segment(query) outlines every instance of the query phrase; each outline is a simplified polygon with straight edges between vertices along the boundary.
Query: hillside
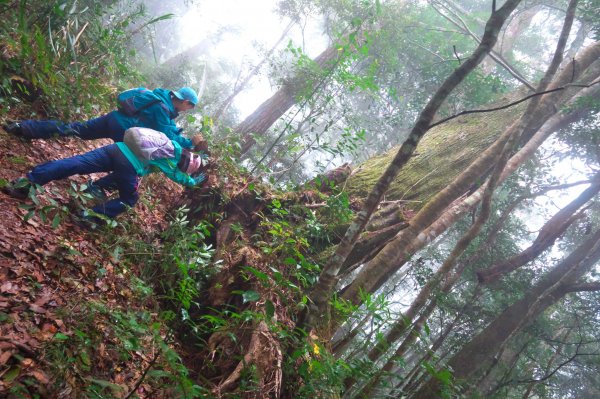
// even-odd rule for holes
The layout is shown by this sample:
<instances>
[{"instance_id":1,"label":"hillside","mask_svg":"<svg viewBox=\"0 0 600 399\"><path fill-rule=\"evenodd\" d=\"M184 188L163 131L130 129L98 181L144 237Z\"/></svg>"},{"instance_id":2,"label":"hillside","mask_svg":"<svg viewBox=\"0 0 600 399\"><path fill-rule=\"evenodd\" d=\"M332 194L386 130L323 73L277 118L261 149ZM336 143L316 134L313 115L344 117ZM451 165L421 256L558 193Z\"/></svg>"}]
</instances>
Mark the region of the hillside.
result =
<instances>
[{"instance_id":1,"label":"hillside","mask_svg":"<svg viewBox=\"0 0 600 399\"><path fill-rule=\"evenodd\" d=\"M157 337L165 338L164 328L153 332L152 325L159 320L159 310L156 298L147 284L137 277L148 272L143 265L123 261L132 242L146 242L150 246L168 223L167 214L172 204L184 191L174 183L147 179L142 183L146 193L134 211L128 213L120 225L113 229L86 230L75 223L62 208L74 206L74 197L68 194L72 184L84 184L88 177L78 176L66 181L48 184L48 193L39 195L39 200L46 206L46 221L38 214L27 219L28 210L22 207L33 204L30 200L21 202L0 192L0 210L2 221L0 229L0 395L12 393L18 397L35 397L36 392L45 397L74 397L80 392L96 392L111 391L121 397L135 386L147 366L151 363L158 344ZM21 176L33 166L39 163L84 152L102 144L75 139L25 141L9 135L3 129L0 133L1 184ZM141 397L153 389L143 383L137 390ZM61 214L60 222L53 227L54 216ZM160 369L161 360L153 369Z\"/></svg>"}]
</instances>

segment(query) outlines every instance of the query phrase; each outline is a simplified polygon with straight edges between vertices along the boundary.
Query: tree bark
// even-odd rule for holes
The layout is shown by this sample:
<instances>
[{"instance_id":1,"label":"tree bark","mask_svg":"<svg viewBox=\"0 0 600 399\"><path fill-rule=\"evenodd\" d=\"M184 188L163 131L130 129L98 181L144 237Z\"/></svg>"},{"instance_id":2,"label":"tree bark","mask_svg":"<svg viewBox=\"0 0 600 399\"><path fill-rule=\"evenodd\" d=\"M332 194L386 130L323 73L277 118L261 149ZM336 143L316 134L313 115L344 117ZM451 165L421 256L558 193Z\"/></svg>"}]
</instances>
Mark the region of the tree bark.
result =
<instances>
[{"instance_id":1,"label":"tree bark","mask_svg":"<svg viewBox=\"0 0 600 399\"><path fill-rule=\"evenodd\" d=\"M171 67L175 68L183 62L190 61L198 57L203 54L207 53L212 44L216 37L209 36L205 38L189 48L164 61L161 65L164 67Z\"/></svg>"},{"instance_id":2,"label":"tree bark","mask_svg":"<svg viewBox=\"0 0 600 399\"><path fill-rule=\"evenodd\" d=\"M292 20L285 29L280 37L267 53L265 56L240 83L235 85L233 91L221 104L213 116L214 121L219 121L222 115L229 106L233 101L238 94L244 90L249 82L253 77L257 75L261 68L264 64L287 35L295 23Z\"/></svg>"},{"instance_id":3,"label":"tree bark","mask_svg":"<svg viewBox=\"0 0 600 399\"><path fill-rule=\"evenodd\" d=\"M275 94L265 101L250 115L235 128L234 132L242 138L242 143L240 151L240 156L245 155L256 142L255 136L263 135L275 122L297 102L299 96L306 88L307 82L303 82L299 77L284 84ZM314 61L317 66L327 73L333 69L346 50L340 50L340 43L336 43L322 52Z\"/></svg>"}]
</instances>

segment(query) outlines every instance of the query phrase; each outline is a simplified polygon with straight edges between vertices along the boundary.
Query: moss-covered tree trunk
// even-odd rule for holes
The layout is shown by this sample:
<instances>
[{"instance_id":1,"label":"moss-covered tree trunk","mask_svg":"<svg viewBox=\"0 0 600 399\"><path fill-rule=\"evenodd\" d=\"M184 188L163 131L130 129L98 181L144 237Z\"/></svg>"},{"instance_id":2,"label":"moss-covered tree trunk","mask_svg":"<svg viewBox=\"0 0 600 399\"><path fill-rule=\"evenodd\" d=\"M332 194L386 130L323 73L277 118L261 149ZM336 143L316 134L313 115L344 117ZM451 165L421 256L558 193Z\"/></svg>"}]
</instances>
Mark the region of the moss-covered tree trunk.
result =
<instances>
[{"instance_id":1,"label":"moss-covered tree trunk","mask_svg":"<svg viewBox=\"0 0 600 399\"><path fill-rule=\"evenodd\" d=\"M596 61L600 56L600 41L587 48L575 62L578 67L575 71L567 65L549 87L558 91L544 95L536 107L528 107L528 111L517 120L509 116L502 126L508 126L497 140L471 162L462 170L456 170L457 176L431 199L411 220L409 227L403 230L378 253L363 269L344 292L343 298L358 304L360 291L374 292L414 254L416 250L429 242L429 238L423 234L444 212L457 199L468 192L472 185L483 178L493 166L496 158L508 138L516 134L529 139L537 133L559 110L571 98L581 91L581 87L571 87L570 82L577 78L584 84L596 79L599 73ZM450 140L444 143L445 148L450 145Z\"/></svg>"},{"instance_id":2,"label":"moss-covered tree trunk","mask_svg":"<svg viewBox=\"0 0 600 399\"><path fill-rule=\"evenodd\" d=\"M429 131L435 116L442 104L454 89L470 74L491 50L505 21L521 0L508 0L498 9L493 9L490 17L487 22L484 35L480 43L470 56L456 69L448 76L432 96L419 115L410 133L367 195L362 208L350 225L332 257L325 265L309 297L309 305L300 322L303 328L309 330L320 324L328 324L328 304L334 288L339 278L339 273L368 221L375 211L381 200L400 171L411 159L420 140Z\"/></svg>"}]
</instances>

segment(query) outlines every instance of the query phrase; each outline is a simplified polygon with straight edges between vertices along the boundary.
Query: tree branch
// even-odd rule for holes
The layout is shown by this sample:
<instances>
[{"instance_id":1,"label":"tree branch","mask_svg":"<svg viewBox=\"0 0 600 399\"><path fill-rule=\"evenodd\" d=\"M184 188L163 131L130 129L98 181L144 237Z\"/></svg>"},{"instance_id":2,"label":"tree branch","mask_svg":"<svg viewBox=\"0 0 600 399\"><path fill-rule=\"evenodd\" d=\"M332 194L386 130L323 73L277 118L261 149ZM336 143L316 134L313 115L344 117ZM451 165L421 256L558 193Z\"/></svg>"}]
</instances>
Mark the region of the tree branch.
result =
<instances>
[{"instance_id":1,"label":"tree branch","mask_svg":"<svg viewBox=\"0 0 600 399\"><path fill-rule=\"evenodd\" d=\"M590 291L588 292L600 291L600 281L595 281L597 282L591 282L575 284L574 284L567 288L569 292L579 292Z\"/></svg>"},{"instance_id":2,"label":"tree branch","mask_svg":"<svg viewBox=\"0 0 600 399\"><path fill-rule=\"evenodd\" d=\"M383 196L400 170L411 158L420 140L428 130L432 120L442 104L454 89L480 64L483 59L491 50L496 42L501 28L508 17L521 1L519 0L507 0L501 8L491 15L487 23L483 38L470 57L450 74L422 110L406 141L402 144L391 163L380 177L368 196L361 211L357 215L333 255L324 267L315 286L309 296L308 308L300 320L299 325L308 330L320 325L329 323L328 315L329 311L328 304L343 264L352 250L354 245Z\"/></svg>"},{"instance_id":3,"label":"tree branch","mask_svg":"<svg viewBox=\"0 0 600 399\"><path fill-rule=\"evenodd\" d=\"M500 66L516 79L522 83L531 90L535 91L534 86L522 75L513 67L499 54L492 49L488 55L491 58ZM463 31L466 35L470 36L478 43L480 44L481 38L469 29L466 23L459 15L444 4L439 4L443 7L456 18L460 21L460 23L454 20L435 7L432 2L432 8L436 11L443 17Z\"/></svg>"},{"instance_id":4,"label":"tree branch","mask_svg":"<svg viewBox=\"0 0 600 399\"><path fill-rule=\"evenodd\" d=\"M532 94L518 100L502 106L486 109L473 110L461 111L461 112L448 117L430 125L430 129L436 126L440 125L458 117L464 115L478 113L483 113L492 112L509 108L517 105L534 97L563 90L572 87L580 87L587 88L600 83L600 79L587 85L570 84L552 89Z\"/></svg>"}]
</instances>

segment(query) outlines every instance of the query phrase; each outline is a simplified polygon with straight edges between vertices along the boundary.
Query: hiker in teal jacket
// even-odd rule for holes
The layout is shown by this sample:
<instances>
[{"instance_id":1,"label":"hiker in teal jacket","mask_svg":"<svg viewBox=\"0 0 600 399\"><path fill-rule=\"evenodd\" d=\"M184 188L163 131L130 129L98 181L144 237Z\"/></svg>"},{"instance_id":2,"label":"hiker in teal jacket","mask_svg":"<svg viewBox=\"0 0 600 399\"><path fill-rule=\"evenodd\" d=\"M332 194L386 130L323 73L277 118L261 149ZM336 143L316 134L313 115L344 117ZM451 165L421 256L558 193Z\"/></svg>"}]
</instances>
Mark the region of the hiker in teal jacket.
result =
<instances>
[{"instance_id":1,"label":"hiker in teal jacket","mask_svg":"<svg viewBox=\"0 0 600 399\"><path fill-rule=\"evenodd\" d=\"M143 108L136 114L132 116L127 115L122 109L118 109L94 119L83 122L73 122L69 123L53 120L44 121L32 120L26 120L5 126L5 130L13 134L28 138L49 138L55 136L76 136L85 140L91 140L103 138L109 138L116 142L122 141L125 130L131 127L145 127L162 132L172 140L177 142L184 148L192 148L192 143L188 138L181 136L181 129L177 128L174 120L180 113L193 108L198 104L198 97L195 91L187 86L175 91L159 88L152 90L141 88L147 92L150 99L149 106Z\"/></svg>"},{"instance_id":2,"label":"hiker in teal jacket","mask_svg":"<svg viewBox=\"0 0 600 399\"><path fill-rule=\"evenodd\" d=\"M113 181L118 192L119 196L94 207L93 211L111 218L116 216L137 203L139 197L138 190L139 178L153 172L160 171L173 181L188 187L192 187L200 184L206 180L206 175L199 172L207 160L206 153L195 153L183 148L177 141L171 140L173 148L173 155L165 158L146 160L141 159L123 142L107 145L86 153L68 158L52 161L36 166L23 178L17 180L4 187L2 191L18 199L26 199L33 184L44 185L51 181L63 179L76 174L82 175L101 172L110 172L107 176ZM206 143L200 134L192 138L195 145L206 148ZM106 196L101 188L94 186L99 192L95 192L97 198L105 198ZM89 221L98 222L98 218L90 218Z\"/></svg>"}]
</instances>

